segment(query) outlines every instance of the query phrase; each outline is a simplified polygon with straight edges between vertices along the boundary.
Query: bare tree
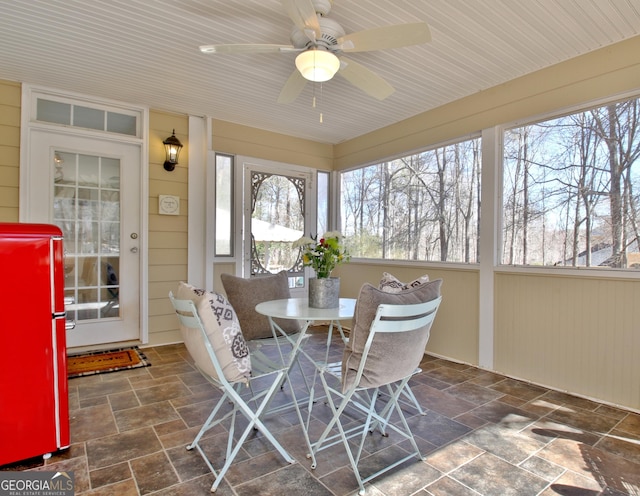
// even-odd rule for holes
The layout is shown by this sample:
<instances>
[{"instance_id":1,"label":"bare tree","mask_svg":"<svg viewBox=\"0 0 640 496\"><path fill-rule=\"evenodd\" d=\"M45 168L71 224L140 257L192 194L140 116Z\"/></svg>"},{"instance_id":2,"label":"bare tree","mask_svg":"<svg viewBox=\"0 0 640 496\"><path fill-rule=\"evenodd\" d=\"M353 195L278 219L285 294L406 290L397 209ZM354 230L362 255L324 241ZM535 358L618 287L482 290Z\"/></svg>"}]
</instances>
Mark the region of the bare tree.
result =
<instances>
[{"instance_id":1,"label":"bare tree","mask_svg":"<svg viewBox=\"0 0 640 496\"><path fill-rule=\"evenodd\" d=\"M595 130L605 142L608 150L608 173L610 178L609 197L611 225L612 254L617 257L617 266L622 266L626 263L625 254L627 245L626 238L625 217L626 207L631 204L624 202L629 192L624 190L625 186L629 189L630 185L630 174L629 170L640 154L640 139L638 123L639 119L638 111L638 100L634 99L620 103L609 105L603 109L597 109L592 112L595 122Z\"/></svg>"},{"instance_id":2,"label":"bare tree","mask_svg":"<svg viewBox=\"0 0 640 496\"><path fill-rule=\"evenodd\" d=\"M479 166L479 139L452 145L411 155L365 168L367 173L352 171L343 174L343 211L360 215L363 222L357 223L349 216L345 223L359 239L380 240L381 247L378 256L416 260L439 260L472 261L473 254L477 252L478 220L476 190L477 178L476 171ZM375 178L364 188L365 177Z\"/></svg>"},{"instance_id":3,"label":"bare tree","mask_svg":"<svg viewBox=\"0 0 640 496\"><path fill-rule=\"evenodd\" d=\"M505 136L504 207L504 263L529 263L529 259L545 263L552 253L557 253L560 263L574 265L592 265L598 263L621 267L626 265L626 250L638 237L636 199L632 191L640 175L631 168L640 154L638 101L634 99L511 130ZM541 253L533 252L531 241L539 238L546 239L547 234L560 243L543 243ZM594 260L594 254L603 252L606 247L612 248L612 257L604 262Z\"/></svg>"}]
</instances>

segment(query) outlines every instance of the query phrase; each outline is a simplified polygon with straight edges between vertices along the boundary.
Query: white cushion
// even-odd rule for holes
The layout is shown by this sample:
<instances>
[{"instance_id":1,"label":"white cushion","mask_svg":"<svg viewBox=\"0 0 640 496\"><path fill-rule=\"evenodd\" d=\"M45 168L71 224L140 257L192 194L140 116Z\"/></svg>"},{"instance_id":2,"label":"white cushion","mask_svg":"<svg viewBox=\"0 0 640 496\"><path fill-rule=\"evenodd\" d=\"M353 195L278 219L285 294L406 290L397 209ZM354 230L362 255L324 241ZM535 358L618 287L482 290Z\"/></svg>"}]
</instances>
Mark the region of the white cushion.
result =
<instances>
[{"instance_id":1,"label":"white cushion","mask_svg":"<svg viewBox=\"0 0 640 496\"><path fill-rule=\"evenodd\" d=\"M382 278L379 284L378 289L388 293L399 293L429 282L429 278L426 274L408 283L404 283L391 274L384 272Z\"/></svg>"},{"instance_id":2,"label":"white cushion","mask_svg":"<svg viewBox=\"0 0 640 496\"><path fill-rule=\"evenodd\" d=\"M196 288L184 282L180 282L176 295L176 299L193 300L209 340L225 377L230 382L236 382L244 380L251 375L251 364L249 350L243 335L235 311L223 295ZM181 327L181 332L186 346L195 363L202 371L212 377L217 378L215 370L205 346L204 339L200 330Z\"/></svg>"}]
</instances>

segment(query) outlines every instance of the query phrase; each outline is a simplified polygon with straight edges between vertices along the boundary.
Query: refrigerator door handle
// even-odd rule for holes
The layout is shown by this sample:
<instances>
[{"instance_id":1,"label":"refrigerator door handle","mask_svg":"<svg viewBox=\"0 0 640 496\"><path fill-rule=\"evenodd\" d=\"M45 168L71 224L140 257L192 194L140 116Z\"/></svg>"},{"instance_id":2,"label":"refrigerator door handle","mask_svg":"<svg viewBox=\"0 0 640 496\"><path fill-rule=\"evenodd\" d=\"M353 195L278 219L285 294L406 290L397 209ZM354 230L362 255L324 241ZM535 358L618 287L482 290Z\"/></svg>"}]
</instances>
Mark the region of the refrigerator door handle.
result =
<instances>
[{"instance_id":1,"label":"refrigerator door handle","mask_svg":"<svg viewBox=\"0 0 640 496\"><path fill-rule=\"evenodd\" d=\"M74 320L65 320L65 330L70 330L75 329L76 325L76 323ZM64 318L66 319L66 312L55 312L57 313L53 313L53 319L60 319Z\"/></svg>"},{"instance_id":2,"label":"refrigerator door handle","mask_svg":"<svg viewBox=\"0 0 640 496\"><path fill-rule=\"evenodd\" d=\"M76 324L75 320L66 320L65 323L65 330L71 330L75 329L76 325ZM69 296L65 296L64 300L64 304L67 305L71 305L75 303L75 299L73 297Z\"/></svg>"}]
</instances>

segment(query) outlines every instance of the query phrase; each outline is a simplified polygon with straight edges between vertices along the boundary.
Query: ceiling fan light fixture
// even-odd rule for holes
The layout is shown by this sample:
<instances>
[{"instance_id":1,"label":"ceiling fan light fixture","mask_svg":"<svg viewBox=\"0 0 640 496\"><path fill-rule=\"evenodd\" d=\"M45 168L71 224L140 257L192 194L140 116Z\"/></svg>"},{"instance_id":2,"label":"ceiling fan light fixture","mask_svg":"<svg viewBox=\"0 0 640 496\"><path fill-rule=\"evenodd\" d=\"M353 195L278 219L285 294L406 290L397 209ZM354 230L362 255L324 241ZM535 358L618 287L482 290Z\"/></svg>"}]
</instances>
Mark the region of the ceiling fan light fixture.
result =
<instances>
[{"instance_id":1,"label":"ceiling fan light fixture","mask_svg":"<svg viewBox=\"0 0 640 496\"><path fill-rule=\"evenodd\" d=\"M311 49L303 52L298 55L295 60L296 67L305 79L315 82L322 82L330 80L336 73L340 67L340 62L337 56L331 52L325 50Z\"/></svg>"}]
</instances>

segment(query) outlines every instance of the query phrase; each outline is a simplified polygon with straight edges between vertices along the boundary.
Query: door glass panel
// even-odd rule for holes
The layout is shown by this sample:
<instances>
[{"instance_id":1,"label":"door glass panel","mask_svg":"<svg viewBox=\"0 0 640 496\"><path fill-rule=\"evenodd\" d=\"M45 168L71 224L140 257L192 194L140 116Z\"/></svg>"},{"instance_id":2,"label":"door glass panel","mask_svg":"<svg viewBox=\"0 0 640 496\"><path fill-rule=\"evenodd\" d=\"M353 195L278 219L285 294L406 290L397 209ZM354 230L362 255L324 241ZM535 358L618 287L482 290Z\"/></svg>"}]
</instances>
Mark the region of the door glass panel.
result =
<instances>
[{"instance_id":1,"label":"door glass panel","mask_svg":"<svg viewBox=\"0 0 640 496\"><path fill-rule=\"evenodd\" d=\"M252 171L251 176L252 199L251 226L251 276L280 272L285 269L290 275L290 286L295 286L296 280L303 276L302 262L292 248L292 243L303 235L304 227L304 213L305 180L301 178Z\"/></svg>"},{"instance_id":2,"label":"door glass panel","mask_svg":"<svg viewBox=\"0 0 640 496\"><path fill-rule=\"evenodd\" d=\"M63 231L65 247L65 296L75 302L67 306L69 318L78 321L120 317L119 294L120 240L120 160L108 157L57 151L54 155L54 196L53 215L54 221Z\"/></svg>"}]
</instances>

